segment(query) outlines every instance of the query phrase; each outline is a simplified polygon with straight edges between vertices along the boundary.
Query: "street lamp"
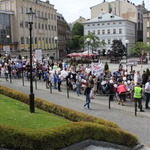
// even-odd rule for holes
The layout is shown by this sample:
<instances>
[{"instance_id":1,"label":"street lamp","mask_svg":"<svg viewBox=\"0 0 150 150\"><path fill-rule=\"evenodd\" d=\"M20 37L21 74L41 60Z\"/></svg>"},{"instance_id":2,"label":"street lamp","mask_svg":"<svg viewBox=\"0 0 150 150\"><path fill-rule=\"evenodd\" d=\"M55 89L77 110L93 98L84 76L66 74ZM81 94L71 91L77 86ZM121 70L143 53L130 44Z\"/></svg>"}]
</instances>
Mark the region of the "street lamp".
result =
<instances>
[{"instance_id":1,"label":"street lamp","mask_svg":"<svg viewBox=\"0 0 150 150\"><path fill-rule=\"evenodd\" d=\"M57 51L58 43L58 39L57 35L54 39L56 44L56 61L57 59Z\"/></svg>"},{"instance_id":2,"label":"street lamp","mask_svg":"<svg viewBox=\"0 0 150 150\"><path fill-rule=\"evenodd\" d=\"M30 102L30 112L33 113L35 112L34 103L34 97L33 88L33 84L32 69L32 31L33 17L35 13L33 11L31 7L29 11L30 12L25 13L28 14L28 20L30 35L30 92L29 96Z\"/></svg>"},{"instance_id":3,"label":"street lamp","mask_svg":"<svg viewBox=\"0 0 150 150\"><path fill-rule=\"evenodd\" d=\"M86 41L88 45L88 60L89 58L89 46L90 38L87 38Z\"/></svg>"},{"instance_id":4,"label":"street lamp","mask_svg":"<svg viewBox=\"0 0 150 150\"><path fill-rule=\"evenodd\" d=\"M10 37L10 35L6 35L7 41L8 44Z\"/></svg>"},{"instance_id":5,"label":"street lamp","mask_svg":"<svg viewBox=\"0 0 150 150\"><path fill-rule=\"evenodd\" d=\"M128 53L128 48L129 40L125 40L126 48L126 71L128 74L128 68L127 70L128 64L127 66Z\"/></svg>"}]
</instances>

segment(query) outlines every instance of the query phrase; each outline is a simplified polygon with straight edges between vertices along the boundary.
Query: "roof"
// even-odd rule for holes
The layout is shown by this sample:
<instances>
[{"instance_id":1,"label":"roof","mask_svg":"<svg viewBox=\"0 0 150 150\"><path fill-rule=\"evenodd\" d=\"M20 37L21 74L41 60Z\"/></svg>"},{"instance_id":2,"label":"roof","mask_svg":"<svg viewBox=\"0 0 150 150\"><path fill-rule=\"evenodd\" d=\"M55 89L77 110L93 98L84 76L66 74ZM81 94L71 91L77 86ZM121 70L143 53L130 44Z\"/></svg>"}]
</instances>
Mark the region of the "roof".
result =
<instances>
[{"instance_id":1,"label":"roof","mask_svg":"<svg viewBox=\"0 0 150 150\"><path fill-rule=\"evenodd\" d=\"M113 20L112 21L116 20L115 21L125 20L125 19L115 15L111 13L101 13L98 17L91 19L85 22L85 23L96 22L102 21L101 22L109 21Z\"/></svg>"}]
</instances>

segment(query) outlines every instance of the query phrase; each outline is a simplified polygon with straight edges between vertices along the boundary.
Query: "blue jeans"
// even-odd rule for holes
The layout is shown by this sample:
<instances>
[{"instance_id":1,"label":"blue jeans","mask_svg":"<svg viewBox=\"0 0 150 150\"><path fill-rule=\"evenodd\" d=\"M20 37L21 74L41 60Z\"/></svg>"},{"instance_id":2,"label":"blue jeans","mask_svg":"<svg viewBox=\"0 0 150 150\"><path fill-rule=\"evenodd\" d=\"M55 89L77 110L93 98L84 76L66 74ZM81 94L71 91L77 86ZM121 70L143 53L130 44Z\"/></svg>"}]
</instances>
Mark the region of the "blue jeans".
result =
<instances>
[{"instance_id":1,"label":"blue jeans","mask_svg":"<svg viewBox=\"0 0 150 150\"><path fill-rule=\"evenodd\" d=\"M76 90L78 96L81 92L81 84L79 83L77 84L76 85Z\"/></svg>"},{"instance_id":2,"label":"blue jeans","mask_svg":"<svg viewBox=\"0 0 150 150\"><path fill-rule=\"evenodd\" d=\"M86 103L84 105L85 108L86 104L89 109L90 107L90 105L89 105L91 101L90 100L90 94L86 94Z\"/></svg>"}]
</instances>

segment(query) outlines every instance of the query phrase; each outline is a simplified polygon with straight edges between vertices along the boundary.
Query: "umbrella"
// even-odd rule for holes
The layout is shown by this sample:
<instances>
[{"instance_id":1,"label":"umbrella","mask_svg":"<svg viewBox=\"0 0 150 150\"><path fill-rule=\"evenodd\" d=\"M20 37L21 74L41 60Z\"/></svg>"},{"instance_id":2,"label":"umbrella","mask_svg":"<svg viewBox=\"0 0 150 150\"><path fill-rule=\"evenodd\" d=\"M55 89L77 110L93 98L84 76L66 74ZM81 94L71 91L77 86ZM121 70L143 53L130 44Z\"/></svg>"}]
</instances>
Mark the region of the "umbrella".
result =
<instances>
[{"instance_id":1,"label":"umbrella","mask_svg":"<svg viewBox=\"0 0 150 150\"><path fill-rule=\"evenodd\" d=\"M87 54L89 53L82 53L82 57L93 57L97 55L92 53Z\"/></svg>"},{"instance_id":2,"label":"umbrella","mask_svg":"<svg viewBox=\"0 0 150 150\"><path fill-rule=\"evenodd\" d=\"M71 54L67 54L66 57L81 57L81 54L83 53L69 53Z\"/></svg>"}]
</instances>

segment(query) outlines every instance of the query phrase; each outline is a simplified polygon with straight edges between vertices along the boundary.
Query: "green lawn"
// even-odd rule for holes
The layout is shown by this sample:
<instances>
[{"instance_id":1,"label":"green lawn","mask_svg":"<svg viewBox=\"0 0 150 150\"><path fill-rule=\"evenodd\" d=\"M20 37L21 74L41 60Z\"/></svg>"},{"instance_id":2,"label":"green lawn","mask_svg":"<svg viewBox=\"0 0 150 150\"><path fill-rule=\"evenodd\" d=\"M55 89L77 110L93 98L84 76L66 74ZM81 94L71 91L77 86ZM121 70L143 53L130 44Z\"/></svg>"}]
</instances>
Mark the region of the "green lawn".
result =
<instances>
[{"instance_id":1,"label":"green lawn","mask_svg":"<svg viewBox=\"0 0 150 150\"><path fill-rule=\"evenodd\" d=\"M0 124L4 124L14 126L26 128L35 129L49 128L61 126L66 124L70 123L70 121L60 117L43 111L35 108L35 113L30 113L29 110L29 106L25 104L13 99L0 94Z\"/></svg>"}]
</instances>

